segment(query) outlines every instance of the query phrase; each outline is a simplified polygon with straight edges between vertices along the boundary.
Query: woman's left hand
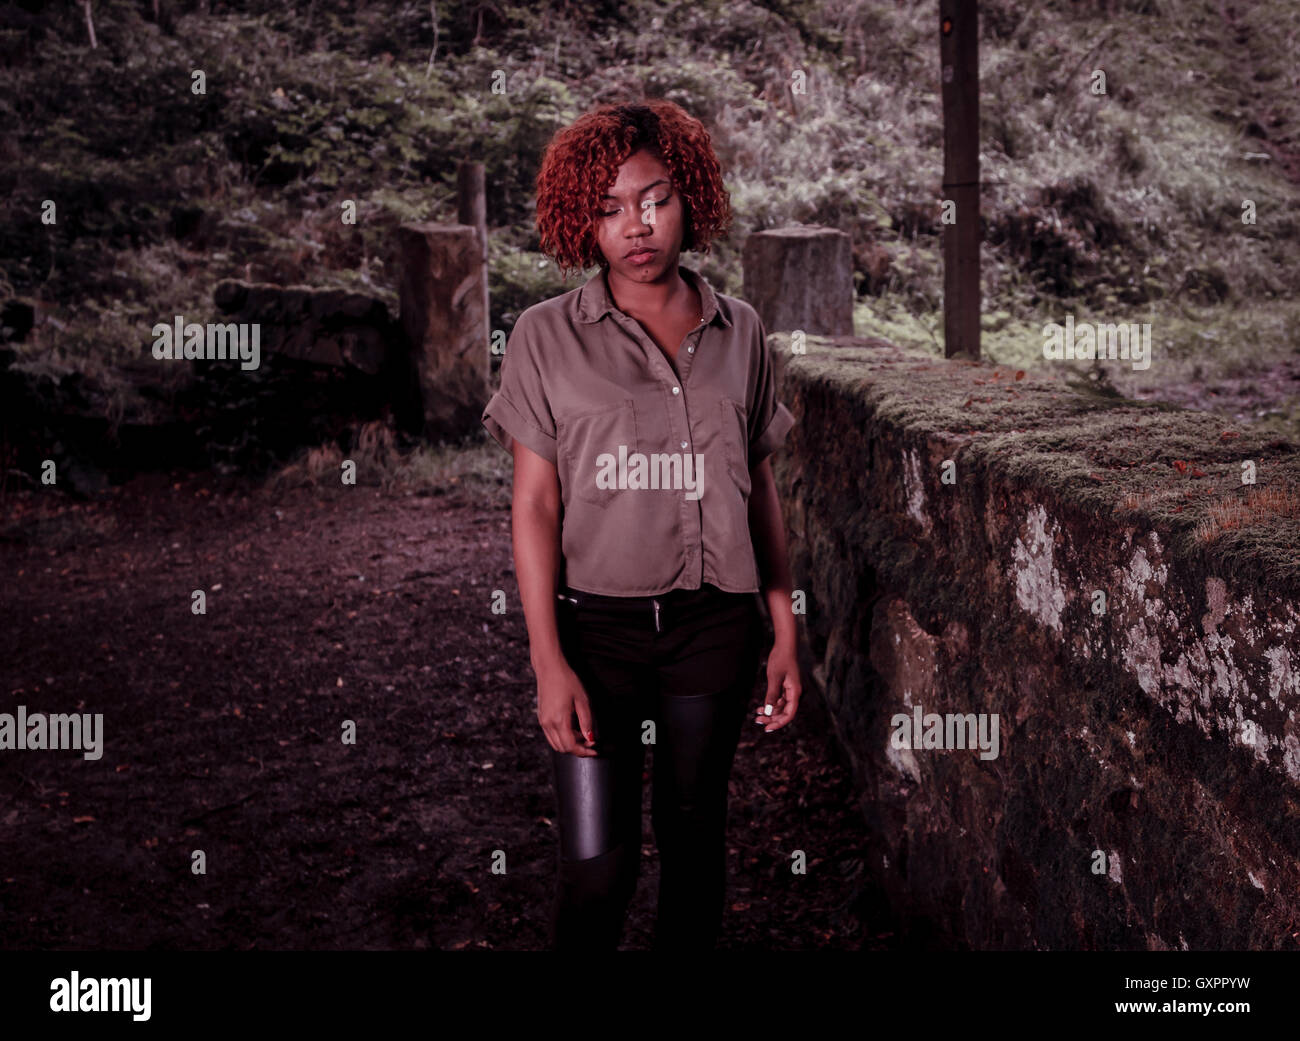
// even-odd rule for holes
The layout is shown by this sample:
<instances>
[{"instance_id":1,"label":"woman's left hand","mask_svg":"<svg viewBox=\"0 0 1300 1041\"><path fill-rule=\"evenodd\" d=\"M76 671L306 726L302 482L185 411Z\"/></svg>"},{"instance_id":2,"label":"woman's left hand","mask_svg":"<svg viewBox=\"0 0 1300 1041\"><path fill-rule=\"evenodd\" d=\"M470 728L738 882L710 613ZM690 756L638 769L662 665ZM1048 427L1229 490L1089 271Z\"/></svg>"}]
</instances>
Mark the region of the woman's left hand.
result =
<instances>
[{"instance_id":1,"label":"woman's left hand","mask_svg":"<svg viewBox=\"0 0 1300 1041\"><path fill-rule=\"evenodd\" d=\"M764 703L758 706L755 723L766 724L765 732L772 732L788 724L796 714L801 693L801 687L796 648L792 646L773 646L767 658L767 685Z\"/></svg>"}]
</instances>

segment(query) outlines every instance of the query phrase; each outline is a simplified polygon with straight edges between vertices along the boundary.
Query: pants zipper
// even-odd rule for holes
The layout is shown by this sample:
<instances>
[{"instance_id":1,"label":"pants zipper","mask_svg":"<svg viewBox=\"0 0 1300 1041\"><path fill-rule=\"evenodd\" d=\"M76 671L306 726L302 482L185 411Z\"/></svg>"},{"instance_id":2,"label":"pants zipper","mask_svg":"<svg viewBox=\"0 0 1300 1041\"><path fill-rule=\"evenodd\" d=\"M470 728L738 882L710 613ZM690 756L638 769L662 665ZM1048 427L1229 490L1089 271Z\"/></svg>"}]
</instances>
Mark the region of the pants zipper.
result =
<instances>
[{"instance_id":1,"label":"pants zipper","mask_svg":"<svg viewBox=\"0 0 1300 1041\"><path fill-rule=\"evenodd\" d=\"M657 599L653 599L652 601L654 609L654 617L656 632L661 632L660 623L660 604Z\"/></svg>"}]
</instances>

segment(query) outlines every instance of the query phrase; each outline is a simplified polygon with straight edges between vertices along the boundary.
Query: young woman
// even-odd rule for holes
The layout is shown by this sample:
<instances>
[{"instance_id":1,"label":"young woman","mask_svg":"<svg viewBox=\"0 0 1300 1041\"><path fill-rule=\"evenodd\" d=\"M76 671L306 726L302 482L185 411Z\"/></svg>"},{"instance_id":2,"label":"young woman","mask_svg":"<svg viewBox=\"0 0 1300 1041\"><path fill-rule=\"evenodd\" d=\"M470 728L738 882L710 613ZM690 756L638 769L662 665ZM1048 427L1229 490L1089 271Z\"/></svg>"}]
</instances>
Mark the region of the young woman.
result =
<instances>
[{"instance_id":1,"label":"young woman","mask_svg":"<svg viewBox=\"0 0 1300 1041\"><path fill-rule=\"evenodd\" d=\"M776 400L765 330L750 304L719 293L678 259L682 250L703 250L731 219L730 206L707 130L678 106L661 100L596 108L556 135L545 154L537 181L537 218L542 248L564 270L602 269L581 287L523 311L508 341L499 388L483 412L482 423L514 459L512 530L516 571L538 686L538 718L551 750L559 836L558 884L550 923L553 948L615 949L640 868L643 750L653 745L652 824L661 862L655 949L710 949L716 941L724 897L728 778L766 634L757 598L763 593L774 626L765 698L754 720L772 733L795 716L801 691L784 530L768 456L780 446L795 420Z\"/></svg>"}]
</instances>

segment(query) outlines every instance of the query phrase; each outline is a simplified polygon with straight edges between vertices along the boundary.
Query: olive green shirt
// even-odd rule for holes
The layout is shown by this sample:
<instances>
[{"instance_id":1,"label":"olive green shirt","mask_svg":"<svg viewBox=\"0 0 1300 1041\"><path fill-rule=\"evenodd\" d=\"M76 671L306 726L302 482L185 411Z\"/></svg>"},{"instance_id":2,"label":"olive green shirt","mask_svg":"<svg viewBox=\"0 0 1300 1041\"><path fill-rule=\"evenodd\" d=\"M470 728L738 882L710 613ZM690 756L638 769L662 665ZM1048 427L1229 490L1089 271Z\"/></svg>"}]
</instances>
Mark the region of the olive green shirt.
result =
<instances>
[{"instance_id":1,"label":"olive green shirt","mask_svg":"<svg viewBox=\"0 0 1300 1041\"><path fill-rule=\"evenodd\" d=\"M638 322L615 306L603 270L576 289L527 308L514 325L501 365L501 383L480 418L490 435L509 452L512 437L557 466L562 499L560 584L593 593L618 596L651 595L710 583L729 593L759 592L761 587L748 521L751 469L781 446L795 420L789 409L774 400L773 368L763 325L751 304L715 291L699 273L679 265L680 274L699 289L703 306L703 323L687 336L675 359L682 378Z\"/></svg>"}]
</instances>

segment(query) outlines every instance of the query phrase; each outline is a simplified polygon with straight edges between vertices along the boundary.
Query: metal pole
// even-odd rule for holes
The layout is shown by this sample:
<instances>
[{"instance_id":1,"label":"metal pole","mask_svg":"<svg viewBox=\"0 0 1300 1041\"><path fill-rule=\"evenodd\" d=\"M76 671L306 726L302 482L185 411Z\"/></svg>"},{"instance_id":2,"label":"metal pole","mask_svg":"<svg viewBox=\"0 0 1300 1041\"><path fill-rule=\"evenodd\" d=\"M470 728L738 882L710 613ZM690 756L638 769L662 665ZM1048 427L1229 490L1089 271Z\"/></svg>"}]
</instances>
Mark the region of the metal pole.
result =
<instances>
[{"instance_id":1,"label":"metal pole","mask_svg":"<svg viewBox=\"0 0 1300 1041\"><path fill-rule=\"evenodd\" d=\"M944 153L943 208L941 227L944 268L944 316L945 356L963 354L977 360L980 356L980 237L978 0L940 0L940 39Z\"/></svg>"}]
</instances>

